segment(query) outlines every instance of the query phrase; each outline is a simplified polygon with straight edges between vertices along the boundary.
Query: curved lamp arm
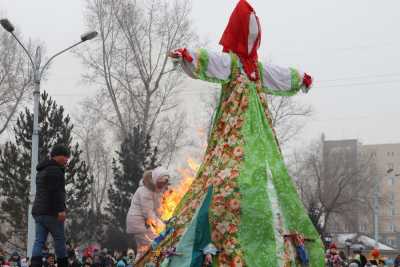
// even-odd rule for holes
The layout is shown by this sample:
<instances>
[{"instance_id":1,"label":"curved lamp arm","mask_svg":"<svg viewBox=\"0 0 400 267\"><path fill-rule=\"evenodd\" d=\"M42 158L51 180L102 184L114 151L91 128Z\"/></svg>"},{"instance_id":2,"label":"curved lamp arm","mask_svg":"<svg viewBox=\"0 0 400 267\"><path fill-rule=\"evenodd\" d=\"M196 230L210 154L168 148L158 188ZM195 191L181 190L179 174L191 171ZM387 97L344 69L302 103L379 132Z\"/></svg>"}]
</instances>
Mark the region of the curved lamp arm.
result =
<instances>
[{"instance_id":1,"label":"curved lamp arm","mask_svg":"<svg viewBox=\"0 0 400 267\"><path fill-rule=\"evenodd\" d=\"M40 73L40 77L42 76L45 70L53 59L58 56L67 51L81 44L82 43L92 39L96 37L99 34L95 31L91 31L81 35L81 41L78 42L63 50L57 53L50 58L49 59L45 64L42 69Z\"/></svg>"},{"instance_id":2,"label":"curved lamp arm","mask_svg":"<svg viewBox=\"0 0 400 267\"><path fill-rule=\"evenodd\" d=\"M45 64L41 70L40 74L40 78L41 77L45 70L49 65L53 59L67 51L77 46L82 43L84 42L82 41L80 41L63 50L57 53L50 58L49 59Z\"/></svg>"},{"instance_id":3,"label":"curved lamp arm","mask_svg":"<svg viewBox=\"0 0 400 267\"><path fill-rule=\"evenodd\" d=\"M19 44L21 46L28 57L32 65L33 69L35 69L35 65L33 60L29 52L26 48L13 32L10 32L11 34L14 38Z\"/></svg>"}]
</instances>

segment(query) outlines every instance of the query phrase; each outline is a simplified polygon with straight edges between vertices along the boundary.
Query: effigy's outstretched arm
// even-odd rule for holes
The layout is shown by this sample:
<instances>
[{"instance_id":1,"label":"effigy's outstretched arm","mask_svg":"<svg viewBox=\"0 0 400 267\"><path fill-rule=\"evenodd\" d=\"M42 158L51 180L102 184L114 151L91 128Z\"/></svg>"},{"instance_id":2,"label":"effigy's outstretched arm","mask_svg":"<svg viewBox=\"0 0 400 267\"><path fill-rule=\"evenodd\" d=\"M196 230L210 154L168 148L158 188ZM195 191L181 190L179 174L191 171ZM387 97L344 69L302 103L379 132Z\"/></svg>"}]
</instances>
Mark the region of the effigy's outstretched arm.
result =
<instances>
[{"instance_id":1,"label":"effigy's outstretched arm","mask_svg":"<svg viewBox=\"0 0 400 267\"><path fill-rule=\"evenodd\" d=\"M175 60L175 64L179 64L182 68L185 73L192 78L217 83L225 83L230 81L231 73L232 57L229 53L224 53L210 52L205 49L201 48L196 50L183 48L174 50L170 53L170 57L171 57Z\"/></svg>"},{"instance_id":2,"label":"effigy's outstretched arm","mask_svg":"<svg viewBox=\"0 0 400 267\"><path fill-rule=\"evenodd\" d=\"M271 64L263 64L259 63L260 77L262 82L262 86L265 92L269 94L280 96L291 96L297 94L301 90L306 93L308 92L311 87L312 83L312 77L305 73L292 68L282 67Z\"/></svg>"}]
</instances>

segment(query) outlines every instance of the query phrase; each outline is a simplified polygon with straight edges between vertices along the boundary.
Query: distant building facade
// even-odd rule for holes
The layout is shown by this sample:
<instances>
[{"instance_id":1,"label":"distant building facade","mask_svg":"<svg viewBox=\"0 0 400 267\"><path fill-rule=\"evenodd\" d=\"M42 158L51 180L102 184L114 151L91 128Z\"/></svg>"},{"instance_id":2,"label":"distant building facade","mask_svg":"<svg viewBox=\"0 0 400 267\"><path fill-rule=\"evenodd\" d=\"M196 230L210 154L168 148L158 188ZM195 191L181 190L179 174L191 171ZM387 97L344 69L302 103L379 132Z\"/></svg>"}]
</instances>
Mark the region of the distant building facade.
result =
<instances>
[{"instance_id":1,"label":"distant building facade","mask_svg":"<svg viewBox=\"0 0 400 267\"><path fill-rule=\"evenodd\" d=\"M377 190L379 198L378 207L378 226L379 240L382 242L400 249L400 144L378 144L376 145L364 145L363 148L364 152L370 156L372 160L371 164L375 164L376 173L375 173L378 184ZM373 233L373 221L371 220L369 224L365 223Z\"/></svg>"},{"instance_id":2,"label":"distant building facade","mask_svg":"<svg viewBox=\"0 0 400 267\"><path fill-rule=\"evenodd\" d=\"M358 163L360 145L357 139L337 140L325 140L324 136L322 136L322 150L323 164L324 176L335 178L338 167L344 168L344 172L350 174L352 170ZM358 215L354 216L347 216L344 218L336 216L332 216L327 223L327 231L334 233L354 232L358 232L358 225L360 224ZM332 184L326 182L324 192L330 192L329 186Z\"/></svg>"},{"instance_id":3,"label":"distant building facade","mask_svg":"<svg viewBox=\"0 0 400 267\"><path fill-rule=\"evenodd\" d=\"M383 243L396 248L400 248L400 144L386 144L362 145L357 139L341 140L322 140L323 164L328 173L335 167L335 159L334 155L339 153L348 162L356 165L361 154L368 159L368 164L371 170L373 181L377 181L373 190L378 195L378 203L376 211L378 218L378 231L379 241ZM364 211L363 212L347 218L339 218L335 216L329 220L327 230L333 234L338 233L359 233L368 235L374 238L374 212L372 209L368 212Z\"/></svg>"}]
</instances>

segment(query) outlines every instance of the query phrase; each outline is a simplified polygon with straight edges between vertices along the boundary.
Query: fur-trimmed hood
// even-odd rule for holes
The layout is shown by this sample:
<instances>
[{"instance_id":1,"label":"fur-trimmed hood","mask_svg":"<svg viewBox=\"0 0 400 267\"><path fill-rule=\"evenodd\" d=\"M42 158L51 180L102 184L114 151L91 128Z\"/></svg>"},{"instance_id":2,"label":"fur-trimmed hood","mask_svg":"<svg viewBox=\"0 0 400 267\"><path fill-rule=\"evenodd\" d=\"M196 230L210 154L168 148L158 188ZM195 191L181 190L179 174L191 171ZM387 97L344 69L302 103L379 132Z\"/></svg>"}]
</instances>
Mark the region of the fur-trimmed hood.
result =
<instances>
[{"instance_id":1,"label":"fur-trimmed hood","mask_svg":"<svg viewBox=\"0 0 400 267\"><path fill-rule=\"evenodd\" d=\"M158 168L144 172L143 178L140 183L139 186L144 186L150 190L154 192L156 189L156 185L157 179L163 176L169 176L168 170L165 169L161 167L158 167Z\"/></svg>"}]
</instances>

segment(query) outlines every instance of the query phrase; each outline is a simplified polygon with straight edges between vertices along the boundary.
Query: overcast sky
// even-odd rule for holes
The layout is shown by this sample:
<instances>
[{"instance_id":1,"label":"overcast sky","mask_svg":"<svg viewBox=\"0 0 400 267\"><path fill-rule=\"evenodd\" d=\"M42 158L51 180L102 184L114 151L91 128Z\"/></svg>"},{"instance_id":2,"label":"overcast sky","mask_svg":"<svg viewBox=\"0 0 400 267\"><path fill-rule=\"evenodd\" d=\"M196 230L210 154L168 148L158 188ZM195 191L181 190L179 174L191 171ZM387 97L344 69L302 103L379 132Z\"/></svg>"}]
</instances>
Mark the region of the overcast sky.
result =
<instances>
[{"instance_id":1,"label":"overcast sky","mask_svg":"<svg viewBox=\"0 0 400 267\"><path fill-rule=\"evenodd\" d=\"M313 89L308 95L297 97L299 101L310 104L314 107L315 113L303 132L302 142L317 138L322 131L328 139L357 138L367 144L400 142L399 104L400 100L400 36L399 32L400 20L400 0L336 0L332 1L310 0L301 1L287 0L272 1L260 0L250 0L260 17L263 30L262 46L259 53L260 57L278 65L298 67L314 76L316 81ZM81 33L87 30L83 16L84 0L0 0L0 16L7 16L25 37L43 41L46 45L47 54L51 55L78 40ZM48 90L60 104L64 104L69 112L73 113L79 101L94 91L80 83L80 74L83 70L79 60L71 54L66 54L56 60L51 69L48 81L44 83L42 88ZM208 40L211 47L221 50L217 43L237 0L193 0L193 22L201 38ZM202 83L187 83L191 90L211 90Z\"/></svg>"}]
</instances>

